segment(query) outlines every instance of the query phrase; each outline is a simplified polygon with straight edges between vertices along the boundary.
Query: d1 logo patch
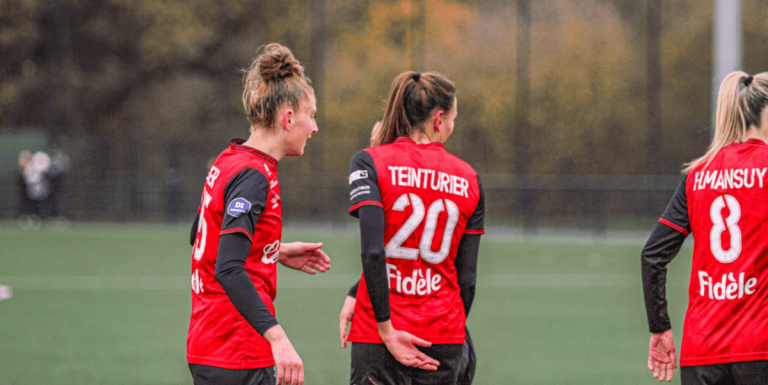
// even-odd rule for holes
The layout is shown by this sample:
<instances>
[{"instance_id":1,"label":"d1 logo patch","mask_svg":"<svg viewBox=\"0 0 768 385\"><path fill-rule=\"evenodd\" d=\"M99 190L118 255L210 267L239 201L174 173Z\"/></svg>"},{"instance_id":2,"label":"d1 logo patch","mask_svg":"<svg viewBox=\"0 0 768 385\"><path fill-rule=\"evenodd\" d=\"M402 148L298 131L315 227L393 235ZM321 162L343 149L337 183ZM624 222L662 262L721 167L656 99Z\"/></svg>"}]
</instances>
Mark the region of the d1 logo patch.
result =
<instances>
[{"instance_id":1,"label":"d1 logo patch","mask_svg":"<svg viewBox=\"0 0 768 385\"><path fill-rule=\"evenodd\" d=\"M251 207L251 203L243 198L234 198L230 203L227 209L227 213L231 216L236 217L240 216L240 215L249 211Z\"/></svg>"}]
</instances>

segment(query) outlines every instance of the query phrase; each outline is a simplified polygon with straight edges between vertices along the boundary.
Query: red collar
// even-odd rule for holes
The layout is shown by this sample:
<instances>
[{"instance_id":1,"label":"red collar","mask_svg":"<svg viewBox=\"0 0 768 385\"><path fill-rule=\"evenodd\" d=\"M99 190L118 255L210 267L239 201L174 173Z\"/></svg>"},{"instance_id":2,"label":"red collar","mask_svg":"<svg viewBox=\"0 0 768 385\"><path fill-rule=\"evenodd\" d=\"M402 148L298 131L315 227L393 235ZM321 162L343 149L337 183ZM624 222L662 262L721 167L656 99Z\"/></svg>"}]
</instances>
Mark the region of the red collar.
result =
<instances>
[{"instance_id":1,"label":"red collar","mask_svg":"<svg viewBox=\"0 0 768 385\"><path fill-rule=\"evenodd\" d=\"M230 148L236 151L242 151L249 152L260 157L276 166L277 166L278 162L275 158L263 152L252 147L243 145L245 141L244 139L236 139L238 138L230 140Z\"/></svg>"},{"instance_id":2,"label":"red collar","mask_svg":"<svg viewBox=\"0 0 768 385\"><path fill-rule=\"evenodd\" d=\"M747 140L743 143L752 144L761 145L765 145L767 144L763 141L759 139L753 138L751 138Z\"/></svg>"}]
</instances>

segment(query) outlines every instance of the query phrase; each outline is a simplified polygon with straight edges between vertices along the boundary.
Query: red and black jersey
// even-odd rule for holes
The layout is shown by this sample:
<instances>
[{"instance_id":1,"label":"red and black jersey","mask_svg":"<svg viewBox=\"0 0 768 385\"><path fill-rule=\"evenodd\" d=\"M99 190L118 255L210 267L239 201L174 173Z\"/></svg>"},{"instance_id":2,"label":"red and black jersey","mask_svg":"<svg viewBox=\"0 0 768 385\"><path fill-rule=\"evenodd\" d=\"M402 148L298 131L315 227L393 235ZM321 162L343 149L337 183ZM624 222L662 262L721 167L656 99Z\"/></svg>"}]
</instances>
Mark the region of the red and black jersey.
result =
<instances>
[{"instance_id":1,"label":"red and black jersey","mask_svg":"<svg viewBox=\"0 0 768 385\"><path fill-rule=\"evenodd\" d=\"M215 278L216 264L220 235L239 233L249 238L252 242L244 268L263 301L274 317L275 312L273 301L276 296L276 264L279 252L282 232L282 213L276 160L267 154L242 144L243 140L233 140L228 148L220 154L211 167L205 182L202 200L198 213L200 218L192 256L192 309L187 344L187 358L189 363L232 369L259 368L273 366L274 362L270 344L239 313Z\"/></svg>"},{"instance_id":2,"label":"red and black jersey","mask_svg":"<svg viewBox=\"0 0 768 385\"><path fill-rule=\"evenodd\" d=\"M656 230L644 252L644 283L646 287L646 303L656 310L664 293L657 288L665 281L652 265L663 265L674 256L682 243L680 239L692 233L694 240L694 247L689 290L689 303L683 333L680 365L693 366L768 359L768 290L765 285L768 280L768 175L768 146L760 140L750 139L743 143L734 143L720 150L708 166L703 164L690 171L677 191L659 222L670 230ZM666 317L666 309L649 311L649 320ZM670 258L669 245L674 245Z\"/></svg>"},{"instance_id":3,"label":"red and black jersey","mask_svg":"<svg viewBox=\"0 0 768 385\"><path fill-rule=\"evenodd\" d=\"M383 239L386 256L386 269L392 325L397 329L406 331L437 344L464 344L465 316L454 261L463 234L483 234L484 208L482 187L477 174L470 165L451 154L439 143L420 145L407 138L399 138L395 143L372 147L359 152L352 158L349 181L350 189L350 214L356 216L359 208L369 205L381 207L384 211L385 226ZM360 281L349 340L353 342L381 343L364 275Z\"/></svg>"}]
</instances>

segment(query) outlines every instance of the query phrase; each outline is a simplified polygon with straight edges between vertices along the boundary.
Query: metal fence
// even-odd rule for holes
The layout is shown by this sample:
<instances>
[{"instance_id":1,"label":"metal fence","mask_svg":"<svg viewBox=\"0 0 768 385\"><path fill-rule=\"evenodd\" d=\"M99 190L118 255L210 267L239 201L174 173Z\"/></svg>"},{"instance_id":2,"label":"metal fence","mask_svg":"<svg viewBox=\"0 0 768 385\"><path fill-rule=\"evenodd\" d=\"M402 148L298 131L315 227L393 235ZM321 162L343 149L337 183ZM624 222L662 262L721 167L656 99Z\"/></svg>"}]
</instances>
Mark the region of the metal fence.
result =
<instances>
[{"instance_id":1,"label":"metal fence","mask_svg":"<svg viewBox=\"0 0 768 385\"><path fill-rule=\"evenodd\" d=\"M490 224L520 227L528 231L551 226L589 228L597 235L603 234L610 228L638 225L647 226L648 222L659 217L681 179L680 175L662 176L642 175L634 176L567 175L481 175L486 195L486 221ZM66 178L59 196L51 199L47 215L53 212L50 208L58 198L61 214L72 220L96 221L187 222L193 219L201 198L204 175L186 175L176 178L160 177L126 178L115 177L105 179L71 175ZM283 214L286 222L321 222L342 224L354 221L348 214L347 176L309 175L281 175L281 198L283 202ZM6 219L15 218L19 213L20 199L14 185L4 184L0 189L1 196L13 198L0 200L0 215Z\"/></svg>"}]
</instances>

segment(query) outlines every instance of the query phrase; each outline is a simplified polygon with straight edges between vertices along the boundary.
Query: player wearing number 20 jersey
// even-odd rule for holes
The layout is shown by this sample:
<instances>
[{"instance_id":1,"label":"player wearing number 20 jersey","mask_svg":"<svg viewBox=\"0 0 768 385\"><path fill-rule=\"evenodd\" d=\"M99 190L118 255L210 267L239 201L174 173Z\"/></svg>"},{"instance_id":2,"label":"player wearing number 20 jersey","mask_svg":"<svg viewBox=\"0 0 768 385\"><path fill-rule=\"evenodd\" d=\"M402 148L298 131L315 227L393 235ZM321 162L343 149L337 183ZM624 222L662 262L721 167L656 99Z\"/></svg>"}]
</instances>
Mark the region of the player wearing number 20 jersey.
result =
<instances>
[{"instance_id":1,"label":"player wearing number 20 jersey","mask_svg":"<svg viewBox=\"0 0 768 385\"><path fill-rule=\"evenodd\" d=\"M768 76L761 74L760 84L750 86L752 78L740 72L730 74L722 83L718 104L722 107L718 111L716 135L708 153L692 163L643 250L642 257L644 291L649 324L652 334L649 367L656 361L666 367L668 381L674 368L674 354L667 358L668 352L674 352L670 321L667 314L665 294L666 266L678 252L689 233L694 239L692 266L688 292L689 298L682 339L680 362L683 384L763 383L768 373L768 290L768 173L768 125L762 112L767 103ZM739 95L738 86L744 80L747 87Z\"/></svg>"},{"instance_id":2,"label":"player wearing number 20 jersey","mask_svg":"<svg viewBox=\"0 0 768 385\"><path fill-rule=\"evenodd\" d=\"M368 148L355 155L351 161L350 188L351 212L354 216L361 206L372 205L384 208L385 225L384 240L387 262L387 275L389 286L392 325L436 344L464 344L465 317L454 261L462 234L484 234L482 191L477 174L470 165L449 153L441 142L421 145L408 138L398 138L395 143ZM361 278L349 341L354 342L381 343L365 280Z\"/></svg>"}]
</instances>

